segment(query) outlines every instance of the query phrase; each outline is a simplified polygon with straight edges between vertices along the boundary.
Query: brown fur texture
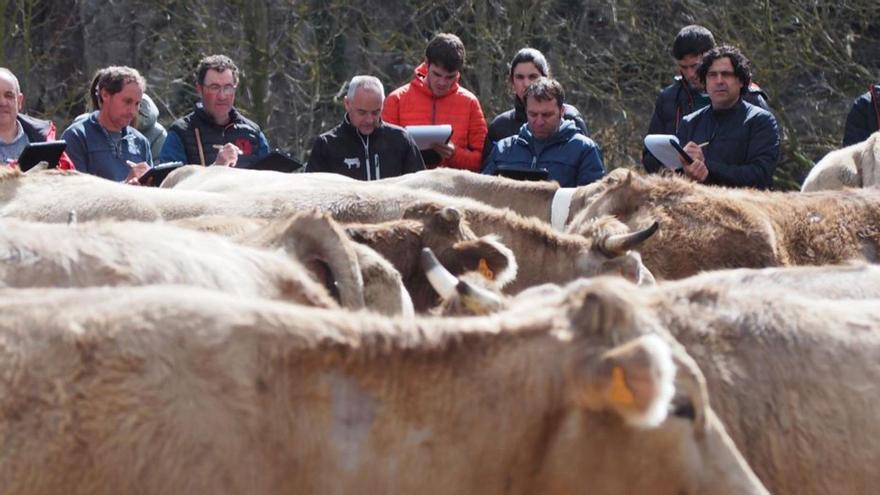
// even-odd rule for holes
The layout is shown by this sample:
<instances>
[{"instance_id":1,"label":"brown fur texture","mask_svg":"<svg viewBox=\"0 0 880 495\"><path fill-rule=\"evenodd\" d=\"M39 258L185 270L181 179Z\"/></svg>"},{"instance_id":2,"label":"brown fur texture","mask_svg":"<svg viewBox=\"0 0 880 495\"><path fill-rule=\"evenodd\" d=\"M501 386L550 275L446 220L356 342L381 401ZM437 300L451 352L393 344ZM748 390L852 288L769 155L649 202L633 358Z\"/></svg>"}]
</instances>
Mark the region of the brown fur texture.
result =
<instances>
[{"instance_id":1,"label":"brown fur texture","mask_svg":"<svg viewBox=\"0 0 880 495\"><path fill-rule=\"evenodd\" d=\"M4 494L209 493L213 494L358 493L608 495L626 493L669 495L692 493L766 495L709 408L701 376L676 345L648 336L656 328L626 304L626 292L601 283L594 287L575 287L553 303L523 308L501 317L399 320L229 297L218 293L171 287L0 292L0 476ZM675 403L694 404L696 417L670 416L655 426L631 427L623 419L623 410L640 407L661 382L655 373L663 361L677 364ZM609 392L614 374L616 395Z\"/></svg>"},{"instance_id":2,"label":"brown fur texture","mask_svg":"<svg viewBox=\"0 0 880 495\"><path fill-rule=\"evenodd\" d=\"M658 234L644 243L640 250L644 263L658 279L678 279L708 270L725 268L836 264L853 260L877 261L880 241L880 192L872 189L810 193L786 193L702 186L683 179L636 175L629 172L623 179L620 175L606 177L606 190L592 198L592 202L569 227L569 231L577 233L593 218L611 214L632 229L640 229L658 220L661 226Z\"/></svg>"},{"instance_id":3,"label":"brown fur texture","mask_svg":"<svg viewBox=\"0 0 880 495\"><path fill-rule=\"evenodd\" d=\"M824 190L837 190L846 188L869 187L880 186L880 132L875 132L867 140L830 152L813 166L800 189L804 192Z\"/></svg>"},{"instance_id":4,"label":"brown fur texture","mask_svg":"<svg viewBox=\"0 0 880 495\"><path fill-rule=\"evenodd\" d=\"M301 264L282 255L238 245L218 236L185 230L168 225L136 222L92 222L73 225L31 223L12 219L0 219L0 284L4 287L71 287L143 285L165 283L185 284L216 289L240 296L258 296L323 307L337 307L326 290L312 280Z\"/></svg>"}]
</instances>

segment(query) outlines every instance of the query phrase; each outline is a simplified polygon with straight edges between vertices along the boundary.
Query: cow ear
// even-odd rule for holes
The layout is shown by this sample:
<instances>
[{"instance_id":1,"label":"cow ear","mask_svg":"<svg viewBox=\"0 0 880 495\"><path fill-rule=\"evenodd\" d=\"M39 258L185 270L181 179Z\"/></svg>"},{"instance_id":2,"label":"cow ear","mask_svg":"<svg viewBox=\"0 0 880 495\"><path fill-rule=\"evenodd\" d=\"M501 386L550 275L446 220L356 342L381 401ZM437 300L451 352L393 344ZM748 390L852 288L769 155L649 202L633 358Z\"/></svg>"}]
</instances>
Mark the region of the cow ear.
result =
<instances>
[{"instance_id":1,"label":"cow ear","mask_svg":"<svg viewBox=\"0 0 880 495\"><path fill-rule=\"evenodd\" d=\"M515 279L518 269L516 258L512 251L495 236L485 236L478 239L458 242L452 247L453 255L445 255L441 261L452 273L460 274L477 271L485 278L493 282L499 287L503 287Z\"/></svg>"},{"instance_id":2,"label":"cow ear","mask_svg":"<svg viewBox=\"0 0 880 495\"><path fill-rule=\"evenodd\" d=\"M649 334L637 338L604 353L590 363L577 366L576 370L581 380L575 388L575 403L584 408L595 411L610 411L616 413L630 426L642 428L658 427L666 419L675 391L676 368L670 347L659 335Z\"/></svg>"},{"instance_id":3,"label":"cow ear","mask_svg":"<svg viewBox=\"0 0 880 495\"><path fill-rule=\"evenodd\" d=\"M607 274L618 274L624 278L637 285L655 285L655 279L652 273L643 263L640 254L634 251L630 251L623 255L602 262L602 268L600 273Z\"/></svg>"}]
</instances>

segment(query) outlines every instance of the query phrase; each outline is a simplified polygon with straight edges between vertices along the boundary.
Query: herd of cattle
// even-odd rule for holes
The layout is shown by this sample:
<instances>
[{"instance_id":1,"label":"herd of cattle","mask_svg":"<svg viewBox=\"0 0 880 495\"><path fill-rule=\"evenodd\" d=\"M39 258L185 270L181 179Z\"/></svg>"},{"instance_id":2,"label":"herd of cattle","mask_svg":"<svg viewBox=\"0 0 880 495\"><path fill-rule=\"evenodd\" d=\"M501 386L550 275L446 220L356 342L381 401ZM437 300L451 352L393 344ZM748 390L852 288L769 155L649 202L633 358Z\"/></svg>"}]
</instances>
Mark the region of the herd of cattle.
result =
<instances>
[{"instance_id":1,"label":"herd of cattle","mask_svg":"<svg viewBox=\"0 0 880 495\"><path fill-rule=\"evenodd\" d=\"M440 169L368 183L326 174L293 174L188 165L172 173L159 188L131 187L71 171L0 172L0 494L210 493L215 494L349 493L646 494L870 494L880 490L880 218L880 191L868 180L825 182L827 191L783 193L706 187L680 179L615 170L599 182L573 189ZM880 164L880 133L868 145ZM819 177L845 177L825 163Z\"/></svg>"}]
</instances>

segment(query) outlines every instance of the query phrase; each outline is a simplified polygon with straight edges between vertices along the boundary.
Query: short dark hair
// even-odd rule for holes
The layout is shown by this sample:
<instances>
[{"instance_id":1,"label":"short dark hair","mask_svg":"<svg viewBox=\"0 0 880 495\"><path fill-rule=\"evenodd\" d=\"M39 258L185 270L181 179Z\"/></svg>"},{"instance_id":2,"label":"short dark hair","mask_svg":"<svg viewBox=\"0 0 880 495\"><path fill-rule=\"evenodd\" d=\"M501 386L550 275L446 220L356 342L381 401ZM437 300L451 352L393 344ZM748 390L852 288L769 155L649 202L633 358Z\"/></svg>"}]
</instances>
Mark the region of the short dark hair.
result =
<instances>
[{"instance_id":1,"label":"short dark hair","mask_svg":"<svg viewBox=\"0 0 880 495\"><path fill-rule=\"evenodd\" d=\"M509 73L509 77L512 81L514 73L514 70L516 66L522 63L533 63L543 77L552 77L549 66L544 55L537 49L527 47L518 51L510 63Z\"/></svg>"},{"instance_id":2,"label":"short dark hair","mask_svg":"<svg viewBox=\"0 0 880 495\"><path fill-rule=\"evenodd\" d=\"M460 71L464 65L466 60L466 54L464 46L459 37L453 34L447 33L440 33L433 38L428 44L425 51L425 57L429 65L438 65L450 72Z\"/></svg>"},{"instance_id":3,"label":"short dark hair","mask_svg":"<svg viewBox=\"0 0 880 495\"><path fill-rule=\"evenodd\" d=\"M125 66L111 66L97 70L90 85L89 94L94 110L100 110L100 94L101 90L105 90L112 95L121 92L125 85L132 82L137 83L143 92L146 88L146 84L145 80L137 70L133 68Z\"/></svg>"},{"instance_id":4,"label":"short dark hair","mask_svg":"<svg viewBox=\"0 0 880 495\"><path fill-rule=\"evenodd\" d=\"M555 100L558 106L562 107L564 103L564 92L560 83L555 79L544 77L537 79L529 85L525 92L523 98L527 104L529 96L539 101L551 101Z\"/></svg>"},{"instance_id":5,"label":"short dark hair","mask_svg":"<svg viewBox=\"0 0 880 495\"><path fill-rule=\"evenodd\" d=\"M196 81L199 85L203 85L208 70L215 70L219 72L222 72L228 69L232 72L234 85L238 83L239 69L232 60L232 59L224 55L210 55L201 59L196 70Z\"/></svg>"},{"instance_id":6,"label":"short dark hair","mask_svg":"<svg viewBox=\"0 0 880 495\"><path fill-rule=\"evenodd\" d=\"M672 55L676 60L680 60L689 55L702 55L715 47L715 40L713 34L707 28L697 25L688 25L681 29L676 36L672 45Z\"/></svg>"},{"instance_id":7,"label":"short dark hair","mask_svg":"<svg viewBox=\"0 0 880 495\"><path fill-rule=\"evenodd\" d=\"M733 67L735 75L741 82L743 92L747 90L751 82L752 73L749 59L737 48L730 45L722 45L711 50L704 55L701 63L697 70L697 74L701 82L705 85L708 72L713 62L723 57L729 58Z\"/></svg>"}]
</instances>

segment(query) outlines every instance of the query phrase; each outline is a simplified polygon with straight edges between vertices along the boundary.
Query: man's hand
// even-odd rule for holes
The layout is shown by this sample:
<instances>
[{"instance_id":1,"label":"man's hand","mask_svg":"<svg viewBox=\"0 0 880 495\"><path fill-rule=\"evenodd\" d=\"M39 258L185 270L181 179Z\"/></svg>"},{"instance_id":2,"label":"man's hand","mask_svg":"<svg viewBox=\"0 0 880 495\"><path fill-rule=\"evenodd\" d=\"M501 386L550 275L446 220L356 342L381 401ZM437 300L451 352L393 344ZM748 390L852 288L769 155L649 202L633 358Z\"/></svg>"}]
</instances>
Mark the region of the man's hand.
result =
<instances>
[{"instance_id":1,"label":"man's hand","mask_svg":"<svg viewBox=\"0 0 880 495\"><path fill-rule=\"evenodd\" d=\"M695 161L700 161L705 162L705 159L702 148L697 144L690 140L683 148L688 155Z\"/></svg>"},{"instance_id":2,"label":"man's hand","mask_svg":"<svg viewBox=\"0 0 880 495\"><path fill-rule=\"evenodd\" d=\"M444 159L448 159L454 155L455 149L454 144L450 143L436 143L432 145L432 149L440 155Z\"/></svg>"},{"instance_id":3,"label":"man's hand","mask_svg":"<svg viewBox=\"0 0 880 495\"><path fill-rule=\"evenodd\" d=\"M683 165L683 170L687 176L696 181L702 183L708 178L708 170L703 160L694 159L693 163Z\"/></svg>"},{"instance_id":4,"label":"man's hand","mask_svg":"<svg viewBox=\"0 0 880 495\"><path fill-rule=\"evenodd\" d=\"M232 143L226 143L222 145L214 145L214 148L218 150L218 153L213 165L218 165L232 167L236 166L238 158L242 153L241 149Z\"/></svg>"},{"instance_id":5,"label":"man's hand","mask_svg":"<svg viewBox=\"0 0 880 495\"><path fill-rule=\"evenodd\" d=\"M127 160L126 163L129 165L130 169L129 173L125 181L127 184L136 185L141 185L139 181L140 177L142 176L151 168L150 165L144 162L135 163Z\"/></svg>"}]
</instances>

